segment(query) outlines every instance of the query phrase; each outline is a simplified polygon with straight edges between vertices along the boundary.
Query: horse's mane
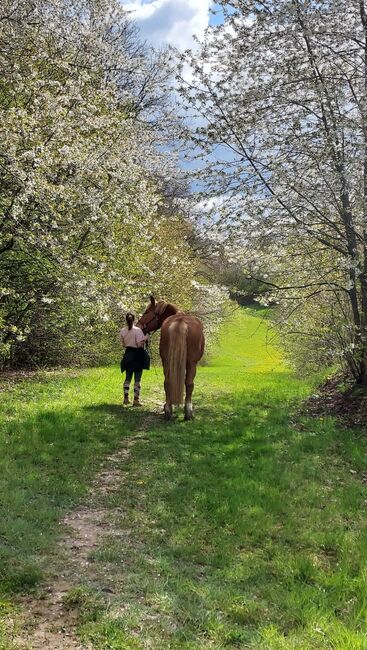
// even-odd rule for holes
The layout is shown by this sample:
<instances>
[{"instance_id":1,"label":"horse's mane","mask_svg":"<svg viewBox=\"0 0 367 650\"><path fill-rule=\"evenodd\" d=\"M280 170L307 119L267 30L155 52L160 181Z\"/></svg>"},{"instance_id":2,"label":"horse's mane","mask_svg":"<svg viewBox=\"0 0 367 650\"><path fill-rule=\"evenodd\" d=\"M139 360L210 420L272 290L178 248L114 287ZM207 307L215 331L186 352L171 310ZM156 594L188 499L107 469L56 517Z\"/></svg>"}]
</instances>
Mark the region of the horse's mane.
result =
<instances>
[{"instance_id":1,"label":"horse's mane","mask_svg":"<svg viewBox=\"0 0 367 650\"><path fill-rule=\"evenodd\" d=\"M156 310L157 315L162 315L164 312L169 311L172 315L179 312L180 311L178 307L172 303L168 303L163 300L161 300L156 303L156 307L155 312Z\"/></svg>"}]
</instances>

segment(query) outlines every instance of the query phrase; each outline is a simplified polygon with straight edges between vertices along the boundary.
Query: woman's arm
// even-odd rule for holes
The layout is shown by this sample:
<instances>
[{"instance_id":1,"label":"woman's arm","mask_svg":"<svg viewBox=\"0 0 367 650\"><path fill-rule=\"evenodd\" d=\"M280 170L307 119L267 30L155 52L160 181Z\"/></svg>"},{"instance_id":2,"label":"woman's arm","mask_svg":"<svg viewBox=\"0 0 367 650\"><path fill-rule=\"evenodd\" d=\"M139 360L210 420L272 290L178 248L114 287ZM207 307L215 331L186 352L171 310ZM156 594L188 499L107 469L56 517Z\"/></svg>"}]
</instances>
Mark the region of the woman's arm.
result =
<instances>
[{"instance_id":1,"label":"woman's arm","mask_svg":"<svg viewBox=\"0 0 367 650\"><path fill-rule=\"evenodd\" d=\"M145 343L145 342L149 340L149 334L146 335L145 336L141 330L141 334L139 334L136 338L137 346L139 347L143 347Z\"/></svg>"}]
</instances>

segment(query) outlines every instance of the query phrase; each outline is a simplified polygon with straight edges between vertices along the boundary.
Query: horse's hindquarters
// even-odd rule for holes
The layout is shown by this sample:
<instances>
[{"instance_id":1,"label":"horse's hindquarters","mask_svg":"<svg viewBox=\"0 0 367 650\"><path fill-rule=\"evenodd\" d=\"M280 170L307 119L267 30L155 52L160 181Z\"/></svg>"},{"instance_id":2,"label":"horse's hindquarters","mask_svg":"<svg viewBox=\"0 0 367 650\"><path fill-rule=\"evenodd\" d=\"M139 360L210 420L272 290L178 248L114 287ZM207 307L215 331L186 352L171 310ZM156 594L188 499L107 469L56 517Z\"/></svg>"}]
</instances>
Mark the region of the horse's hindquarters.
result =
<instances>
[{"instance_id":1,"label":"horse's hindquarters","mask_svg":"<svg viewBox=\"0 0 367 650\"><path fill-rule=\"evenodd\" d=\"M197 363L202 356L204 349L204 340L202 324L196 317L184 314L175 314L165 320L162 327L160 345L160 353L164 367L166 400L164 409L166 419L170 419L172 415L172 405L182 405L184 394L184 390L186 386L185 407L185 419L189 420L193 418L192 396Z\"/></svg>"}]
</instances>

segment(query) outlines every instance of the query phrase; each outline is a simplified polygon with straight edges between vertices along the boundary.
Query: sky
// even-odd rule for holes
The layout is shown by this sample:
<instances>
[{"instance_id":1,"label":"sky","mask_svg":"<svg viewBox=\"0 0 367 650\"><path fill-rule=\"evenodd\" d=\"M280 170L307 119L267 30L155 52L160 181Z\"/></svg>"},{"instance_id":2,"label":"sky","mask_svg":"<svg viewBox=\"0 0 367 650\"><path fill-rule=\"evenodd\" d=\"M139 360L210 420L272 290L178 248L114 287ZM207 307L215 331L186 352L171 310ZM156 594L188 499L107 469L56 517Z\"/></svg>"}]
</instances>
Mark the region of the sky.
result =
<instances>
[{"instance_id":1,"label":"sky","mask_svg":"<svg viewBox=\"0 0 367 650\"><path fill-rule=\"evenodd\" d=\"M193 35L202 36L207 26L218 22L221 18L210 14L209 8L216 5L210 0L125 0L123 4L125 8L133 12L132 15L139 26L143 37L155 47L171 45L181 50L194 47Z\"/></svg>"},{"instance_id":2,"label":"sky","mask_svg":"<svg viewBox=\"0 0 367 650\"><path fill-rule=\"evenodd\" d=\"M219 9L214 0L122 0L124 8L132 12L132 16L139 28L142 38L155 47L158 48L170 45L181 50L196 48L193 36L196 35L200 41L208 25L214 25L222 22L222 15L221 10L217 15L210 13L210 9ZM192 169L197 168L197 162L189 162L181 158L181 166L186 169ZM200 120L196 117L191 119L192 124L198 124ZM188 69L183 76L191 77Z\"/></svg>"}]
</instances>

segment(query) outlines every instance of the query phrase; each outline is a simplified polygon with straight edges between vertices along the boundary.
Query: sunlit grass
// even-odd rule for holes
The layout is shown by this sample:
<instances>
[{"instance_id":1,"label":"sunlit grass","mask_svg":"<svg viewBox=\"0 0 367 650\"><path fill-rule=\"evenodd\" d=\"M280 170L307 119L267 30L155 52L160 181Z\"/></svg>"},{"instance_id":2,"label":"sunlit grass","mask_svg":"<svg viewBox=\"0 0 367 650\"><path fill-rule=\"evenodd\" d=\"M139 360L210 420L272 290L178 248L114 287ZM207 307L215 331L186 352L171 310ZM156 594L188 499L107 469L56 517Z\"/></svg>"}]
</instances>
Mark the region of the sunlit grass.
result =
<instances>
[{"instance_id":1,"label":"sunlit grass","mask_svg":"<svg viewBox=\"0 0 367 650\"><path fill-rule=\"evenodd\" d=\"M94 602L93 596L82 599L80 634L98 649L180 648L187 650L230 648L293 649L331 648L357 650L367 647L367 515L365 438L356 432L338 430L331 418L312 420L297 415L297 405L313 389L310 382L298 380L282 362L279 352L273 347L262 312L240 311L223 328L220 340L207 365L199 368L194 396L196 420L185 424L181 413L173 423L165 423L157 413L149 416L149 427L131 448L124 470L124 481L112 495L100 495L101 504L111 508L111 519L123 535L107 538L92 555L96 566L105 566L114 577L115 591L108 608L101 607L88 617L88 602ZM54 547L58 521L64 511L84 499L88 485L102 457L138 430L162 395L161 369L143 375L144 411L120 408L120 379L117 368L84 371L72 380L62 376L41 384L27 382L3 396L0 466L2 487L1 548L3 591L28 590L39 578Z\"/></svg>"}]
</instances>

